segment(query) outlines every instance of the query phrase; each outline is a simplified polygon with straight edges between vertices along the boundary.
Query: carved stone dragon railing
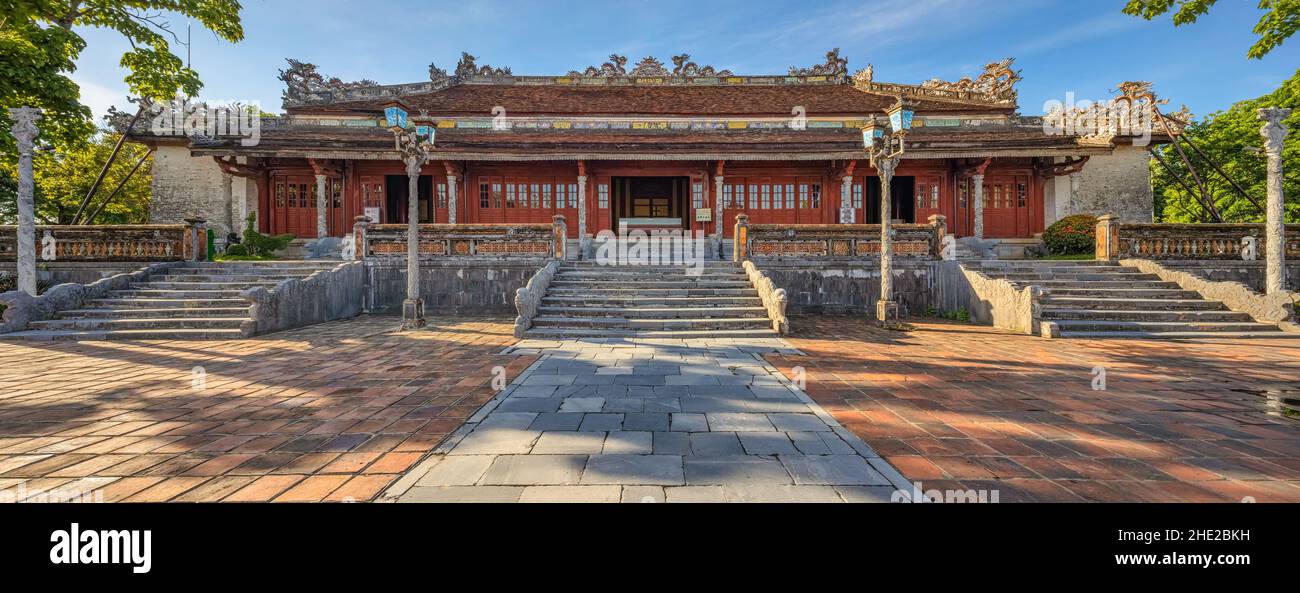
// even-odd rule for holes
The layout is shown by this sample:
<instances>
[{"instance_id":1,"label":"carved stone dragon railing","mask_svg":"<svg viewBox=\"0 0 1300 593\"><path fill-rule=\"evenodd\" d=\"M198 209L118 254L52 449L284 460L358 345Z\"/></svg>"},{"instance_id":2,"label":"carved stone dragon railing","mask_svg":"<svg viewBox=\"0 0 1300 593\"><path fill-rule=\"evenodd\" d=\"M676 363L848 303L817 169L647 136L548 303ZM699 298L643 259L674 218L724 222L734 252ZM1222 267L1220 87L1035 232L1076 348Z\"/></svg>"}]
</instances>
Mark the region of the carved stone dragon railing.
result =
<instances>
[{"instance_id":1,"label":"carved stone dragon railing","mask_svg":"<svg viewBox=\"0 0 1300 593\"><path fill-rule=\"evenodd\" d=\"M785 290L777 287L767 274L759 270L752 261L744 261L743 267L750 281L758 293L769 318L773 325L773 329L780 335L787 335L789 330L789 323L786 313L788 298Z\"/></svg>"},{"instance_id":2,"label":"carved stone dragon railing","mask_svg":"<svg viewBox=\"0 0 1300 593\"><path fill-rule=\"evenodd\" d=\"M532 327L532 323L538 312L542 299L545 295L552 280L558 271L559 261L552 261L535 273L525 286L517 290L514 301L518 314L514 324L514 337L523 338L526 331Z\"/></svg>"}]
</instances>

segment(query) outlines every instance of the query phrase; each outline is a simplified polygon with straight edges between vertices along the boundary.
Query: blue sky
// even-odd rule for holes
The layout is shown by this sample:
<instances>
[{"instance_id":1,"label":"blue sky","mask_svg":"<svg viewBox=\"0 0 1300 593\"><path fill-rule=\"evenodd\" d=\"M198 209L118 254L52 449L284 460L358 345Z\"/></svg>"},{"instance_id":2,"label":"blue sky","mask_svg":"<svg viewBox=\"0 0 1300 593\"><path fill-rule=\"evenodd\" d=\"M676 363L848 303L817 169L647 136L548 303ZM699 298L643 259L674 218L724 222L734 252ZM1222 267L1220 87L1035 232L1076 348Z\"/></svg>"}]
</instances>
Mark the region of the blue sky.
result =
<instances>
[{"instance_id":1,"label":"blue sky","mask_svg":"<svg viewBox=\"0 0 1300 593\"><path fill-rule=\"evenodd\" d=\"M1044 101L1064 98L1071 90L1078 98L1105 99L1121 80L1150 80L1175 109L1185 102L1198 116L1271 91L1300 68L1300 38L1293 39L1260 62L1245 58L1259 14L1254 0L1225 0L1198 24L1175 28L1167 16L1150 22L1120 13L1125 0L859 0L855 1L717 0L598 1L416 0L243 0L246 39L237 45L222 42L196 24L193 36L193 64L205 82L202 99L260 101L264 110L279 112L282 84L275 78L286 56L316 63L324 74L349 80L371 78L385 84L424 81L430 61L451 71L463 50L479 57L479 63L511 67L516 74L557 74L602 63L610 53L626 54L632 64L647 54L668 62L671 55L688 52L696 62L747 74L784 73L789 66L820 64L827 50L838 46L853 72L873 62L877 81L916 83L934 77L950 80L979 73L984 63L1014 55L1025 79L1020 85L1021 112L1040 115ZM124 71L116 63L127 46L114 31L83 30L89 45L73 77L83 88L83 100L100 114L111 104L125 105ZM172 20L184 38L184 20Z\"/></svg>"}]
</instances>

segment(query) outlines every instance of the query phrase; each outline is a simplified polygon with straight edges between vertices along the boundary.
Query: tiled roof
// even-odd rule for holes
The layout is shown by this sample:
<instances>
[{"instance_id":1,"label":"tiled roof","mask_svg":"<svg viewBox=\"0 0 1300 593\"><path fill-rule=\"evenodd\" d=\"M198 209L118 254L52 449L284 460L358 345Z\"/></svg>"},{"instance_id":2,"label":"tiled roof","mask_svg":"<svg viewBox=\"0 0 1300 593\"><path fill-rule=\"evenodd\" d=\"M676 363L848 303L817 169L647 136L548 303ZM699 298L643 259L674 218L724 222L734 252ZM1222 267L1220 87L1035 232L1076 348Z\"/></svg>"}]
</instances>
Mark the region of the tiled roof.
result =
<instances>
[{"instance_id":1,"label":"tiled roof","mask_svg":"<svg viewBox=\"0 0 1300 593\"><path fill-rule=\"evenodd\" d=\"M895 96L864 91L847 84L701 85L629 86L607 85L590 87L553 84L458 84L441 90L404 96L402 100L415 112L426 110L433 116L489 116L496 107L504 108L508 115L584 115L729 116L748 115L789 116L795 107L804 107L808 116L879 114L895 102ZM1014 112L1014 106L934 98L919 98L915 100L916 111L923 114L996 114ZM384 101L376 100L338 102L312 106L290 107L289 112L298 114L340 112L379 113Z\"/></svg>"}]
</instances>

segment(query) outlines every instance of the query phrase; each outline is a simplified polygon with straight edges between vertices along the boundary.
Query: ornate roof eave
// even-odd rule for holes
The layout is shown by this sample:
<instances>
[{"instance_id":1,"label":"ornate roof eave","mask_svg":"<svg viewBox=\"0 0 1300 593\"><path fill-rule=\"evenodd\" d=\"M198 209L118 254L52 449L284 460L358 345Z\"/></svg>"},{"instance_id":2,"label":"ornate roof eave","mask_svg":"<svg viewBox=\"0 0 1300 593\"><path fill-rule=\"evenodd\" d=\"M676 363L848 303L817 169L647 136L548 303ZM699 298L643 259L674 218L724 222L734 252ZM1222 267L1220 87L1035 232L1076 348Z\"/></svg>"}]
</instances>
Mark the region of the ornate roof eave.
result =
<instances>
[{"instance_id":1,"label":"ornate roof eave","mask_svg":"<svg viewBox=\"0 0 1300 593\"><path fill-rule=\"evenodd\" d=\"M572 151L540 152L531 150L518 152L497 151L485 152L435 151L430 157L435 160L521 162L591 160L697 161L706 160L751 161L787 161L854 160L867 159L866 154L860 150L843 150L796 152L742 152L708 151L661 153L618 152ZM1019 157L1042 157L1096 155L1108 155L1114 151L1111 147L1065 147L998 148L990 149L948 147L929 149L911 149L902 157L907 160L954 158ZM192 156L225 156L234 155L269 158L303 158L369 160L398 160L394 151L297 149L291 150L261 150L255 148L191 148Z\"/></svg>"}]
</instances>

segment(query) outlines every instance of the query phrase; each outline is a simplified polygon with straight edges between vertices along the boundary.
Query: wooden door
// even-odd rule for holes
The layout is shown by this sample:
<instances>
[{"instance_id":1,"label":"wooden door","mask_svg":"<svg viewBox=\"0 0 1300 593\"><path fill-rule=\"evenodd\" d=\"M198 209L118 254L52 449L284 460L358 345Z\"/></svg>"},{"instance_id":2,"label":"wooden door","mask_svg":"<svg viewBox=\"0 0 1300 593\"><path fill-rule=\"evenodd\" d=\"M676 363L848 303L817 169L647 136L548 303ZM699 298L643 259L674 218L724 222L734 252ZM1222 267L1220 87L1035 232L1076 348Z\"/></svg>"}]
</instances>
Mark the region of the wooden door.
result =
<instances>
[{"instance_id":1,"label":"wooden door","mask_svg":"<svg viewBox=\"0 0 1300 593\"><path fill-rule=\"evenodd\" d=\"M794 222L798 224L821 224L824 220L823 206L824 202L823 197L821 179L814 177L800 177L796 186L797 196L797 218Z\"/></svg>"},{"instance_id":2,"label":"wooden door","mask_svg":"<svg viewBox=\"0 0 1300 593\"><path fill-rule=\"evenodd\" d=\"M388 221L386 209L386 193L384 176L360 176L359 181L359 196L362 215L372 215L372 223L382 224Z\"/></svg>"},{"instance_id":3,"label":"wooden door","mask_svg":"<svg viewBox=\"0 0 1300 593\"><path fill-rule=\"evenodd\" d=\"M1026 176L990 176L985 180L984 195L985 206L984 213L985 236L989 238L1019 238L1031 236L1030 178Z\"/></svg>"},{"instance_id":4,"label":"wooden door","mask_svg":"<svg viewBox=\"0 0 1300 593\"><path fill-rule=\"evenodd\" d=\"M483 176L479 177L478 192L475 202L477 213L475 221L486 224L502 224L506 222L505 194L505 182L503 178Z\"/></svg>"},{"instance_id":5,"label":"wooden door","mask_svg":"<svg viewBox=\"0 0 1300 593\"><path fill-rule=\"evenodd\" d=\"M942 214L942 199L944 198L943 179L942 175L916 175L915 180L915 215L915 224L927 224L930 216Z\"/></svg>"},{"instance_id":6,"label":"wooden door","mask_svg":"<svg viewBox=\"0 0 1300 593\"><path fill-rule=\"evenodd\" d=\"M316 184L313 176L305 175L276 175L273 182L274 199L271 230L272 234L293 234L299 238L316 237Z\"/></svg>"},{"instance_id":7,"label":"wooden door","mask_svg":"<svg viewBox=\"0 0 1300 593\"><path fill-rule=\"evenodd\" d=\"M723 212L722 220L718 223L722 225L724 236L728 238L733 237L736 216L744 211L747 197L745 178L741 177L726 177L724 181L722 199Z\"/></svg>"},{"instance_id":8,"label":"wooden door","mask_svg":"<svg viewBox=\"0 0 1300 593\"><path fill-rule=\"evenodd\" d=\"M568 179L561 177L556 179L554 186L555 213L565 216L569 238L578 238L579 225L578 216L578 187L576 179Z\"/></svg>"}]
</instances>

